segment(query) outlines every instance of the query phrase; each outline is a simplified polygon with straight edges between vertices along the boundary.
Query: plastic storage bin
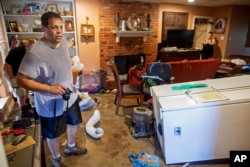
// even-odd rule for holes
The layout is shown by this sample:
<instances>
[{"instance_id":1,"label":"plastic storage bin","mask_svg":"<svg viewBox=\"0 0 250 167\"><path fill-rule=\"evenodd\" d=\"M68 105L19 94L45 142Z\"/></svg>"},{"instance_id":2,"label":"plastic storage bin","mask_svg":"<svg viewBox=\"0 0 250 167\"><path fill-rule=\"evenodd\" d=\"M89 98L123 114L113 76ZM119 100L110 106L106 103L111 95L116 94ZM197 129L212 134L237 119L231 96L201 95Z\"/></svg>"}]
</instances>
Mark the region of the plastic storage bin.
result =
<instances>
[{"instance_id":1,"label":"plastic storage bin","mask_svg":"<svg viewBox=\"0 0 250 167\"><path fill-rule=\"evenodd\" d=\"M89 71L83 71L82 75L80 75L80 89L79 87L80 92L87 92L91 94L92 93L97 93L103 88L105 80L106 74L106 72L102 70L98 70L100 71L93 71L95 72Z\"/></svg>"}]
</instances>

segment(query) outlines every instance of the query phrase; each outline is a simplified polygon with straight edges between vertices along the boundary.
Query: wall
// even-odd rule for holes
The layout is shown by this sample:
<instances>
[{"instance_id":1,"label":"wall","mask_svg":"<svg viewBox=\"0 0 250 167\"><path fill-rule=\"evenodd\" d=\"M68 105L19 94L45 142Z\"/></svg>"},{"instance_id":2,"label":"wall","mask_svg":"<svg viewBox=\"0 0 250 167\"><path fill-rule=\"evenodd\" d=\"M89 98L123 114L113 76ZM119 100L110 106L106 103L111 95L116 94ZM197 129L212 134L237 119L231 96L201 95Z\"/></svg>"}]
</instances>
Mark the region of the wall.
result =
<instances>
[{"instance_id":1,"label":"wall","mask_svg":"<svg viewBox=\"0 0 250 167\"><path fill-rule=\"evenodd\" d=\"M214 36L217 42L214 48L214 56L220 58L226 57L225 53L226 53L228 39L228 35L230 28L231 23L232 9L233 6L225 6L223 7L215 8L213 11L213 13L214 19L218 18L225 17L227 18L226 22L225 33L221 34L215 34L214 32ZM241 40L243 40L242 38Z\"/></svg>"},{"instance_id":2,"label":"wall","mask_svg":"<svg viewBox=\"0 0 250 167\"><path fill-rule=\"evenodd\" d=\"M189 5L159 4L151 4L152 6L148 4L135 2L128 4L115 0L76 0L76 15L78 34L79 55L81 61L85 66L85 70L99 69L101 67L106 69L106 62L116 55L127 53L131 54L145 52L147 55L148 60L153 60L157 52L157 44L161 42L162 22L162 11L189 12L188 29L192 29L193 25L193 16L203 16L216 18L219 17L227 17L227 22L225 32L224 34L213 34L217 40L217 46L215 49L215 57L226 57L232 53L235 54L245 54L249 55L249 48L244 48L246 25L249 23L250 11L248 6L244 11L239 8L234 8L231 6L227 6L215 8ZM115 43L115 35L110 32L115 29L114 16L119 10L120 16L126 18L130 15L136 15L143 19L145 13L149 12L151 15L153 32L150 33L145 43L143 43L141 38L122 38L120 43ZM93 24L95 27L95 37L86 41L82 38L80 38L80 24L85 23L86 21L86 16L89 16L89 24ZM229 43L231 39L233 42Z\"/></svg>"},{"instance_id":3,"label":"wall","mask_svg":"<svg viewBox=\"0 0 250 167\"><path fill-rule=\"evenodd\" d=\"M75 4L76 12L76 22L77 26L78 44L78 48L80 61L85 65L84 70L88 71L93 69L98 70L100 67L100 55L99 50L100 52L99 45L99 31L98 4L98 0L75 0L76 6ZM94 25L95 31L94 37L90 37L87 41L84 37L81 37L80 32L81 23L82 24L86 24L86 18L88 15L89 19L88 24Z\"/></svg>"},{"instance_id":4,"label":"wall","mask_svg":"<svg viewBox=\"0 0 250 167\"><path fill-rule=\"evenodd\" d=\"M99 0L99 4L98 8L99 10L99 28L100 46L99 44L100 50L100 62L101 68L106 69L104 70L110 71L107 65L107 61L113 60L113 57L119 55L131 55L143 53L146 54L146 61L152 61L156 60L157 53L158 27L157 29L159 20L158 18L159 4L155 3L128 2L123 2L115 0ZM141 21L141 27L144 28L146 27L146 19L147 13L150 14L150 19L151 21L150 26L151 28L150 33L147 37L146 41L144 43L142 37L125 37L121 38L119 43L116 43L115 39L115 35L110 31L115 30L115 15L119 12L120 19L128 20L128 17L135 18L139 18Z\"/></svg>"},{"instance_id":5,"label":"wall","mask_svg":"<svg viewBox=\"0 0 250 167\"><path fill-rule=\"evenodd\" d=\"M158 42L161 42L162 24L162 20L163 12L166 11L177 12L181 12L188 13L188 24L187 29L192 29L193 27L193 17L196 16L213 17L211 10L213 10L213 8L209 7L204 7L189 5L184 5L166 4L160 4L159 11L159 20L160 20L158 24L158 33L159 39L158 37Z\"/></svg>"},{"instance_id":6,"label":"wall","mask_svg":"<svg viewBox=\"0 0 250 167\"><path fill-rule=\"evenodd\" d=\"M250 55L250 49L249 47L245 47L245 43L247 34L248 28L250 25L250 21L249 23L250 17L250 7L240 6L233 6L232 10L232 14L230 28L228 42L226 52L226 57L232 54Z\"/></svg>"},{"instance_id":7,"label":"wall","mask_svg":"<svg viewBox=\"0 0 250 167\"><path fill-rule=\"evenodd\" d=\"M8 167L9 166L7 160L4 146L3 142L4 143L2 138L1 136L0 143L0 166L3 167Z\"/></svg>"},{"instance_id":8,"label":"wall","mask_svg":"<svg viewBox=\"0 0 250 167\"><path fill-rule=\"evenodd\" d=\"M227 42L229 27L230 23L231 11L232 6L218 7L220 8L209 7L205 7L190 5L186 5L162 4L160 5L159 16L160 20L162 20L162 12L165 11L182 12L189 13L188 20L188 24L187 28L192 30L193 26L193 21L194 16L214 17L214 21L216 17L228 17L225 32L224 34L214 34L214 38L215 37L217 42L215 47L215 51L214 53L215 57L224 57L225 55L226 46ZM158 27L158 36L161 37L162 27L162 21L160 21ZM160 42L162 38L158 38L158 42ZM223 35L223 40L221 40L222 38Z\"/></svg>"}]
</instances>

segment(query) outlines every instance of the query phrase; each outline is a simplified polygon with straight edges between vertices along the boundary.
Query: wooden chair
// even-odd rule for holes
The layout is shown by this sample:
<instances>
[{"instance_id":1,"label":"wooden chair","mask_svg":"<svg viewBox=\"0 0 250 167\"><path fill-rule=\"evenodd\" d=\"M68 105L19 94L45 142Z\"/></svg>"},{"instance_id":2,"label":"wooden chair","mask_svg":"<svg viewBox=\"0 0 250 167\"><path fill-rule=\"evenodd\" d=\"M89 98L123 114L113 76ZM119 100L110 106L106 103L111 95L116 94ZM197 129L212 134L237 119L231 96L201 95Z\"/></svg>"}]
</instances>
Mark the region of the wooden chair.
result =
<instances>
[{"instance_id":1,"label":"wooden chair","mask_svg":"<svg viewBox=\"0 0 250 167\"><path fill-rule=\"evenodd\" d=\"M114 103L116 106L115 110L115 114L118 115L118 113L122 98L133 99L133 98L138 100L137 101L139 105L143 105L144 99L144 94L141 86L133 84L121 84L121 82L119 76L119 75L116 64L113 62L109 62L108 64L110 67L113 73L115 79L117 90L117 91Z\"/></svg>"}]
</instances>

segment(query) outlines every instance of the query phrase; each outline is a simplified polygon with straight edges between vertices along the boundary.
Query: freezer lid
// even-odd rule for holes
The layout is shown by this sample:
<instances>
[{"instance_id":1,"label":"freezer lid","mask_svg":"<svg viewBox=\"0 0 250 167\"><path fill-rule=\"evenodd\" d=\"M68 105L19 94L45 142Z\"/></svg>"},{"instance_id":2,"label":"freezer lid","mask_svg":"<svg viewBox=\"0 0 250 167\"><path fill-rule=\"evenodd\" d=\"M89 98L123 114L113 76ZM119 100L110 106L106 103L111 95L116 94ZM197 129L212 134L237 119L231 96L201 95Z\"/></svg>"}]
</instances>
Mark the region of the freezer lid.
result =
<instances>
[{"instance_id":1,"label":"freezer lid","mask_svg":"<svg viewBox=\"0 0 250 167\"><path fill-rule=\"evenodd\" d=\"M152 96L153 94L158 97L166 96L181 95L186 94L184 93L188 90L187 89L179 90L173 90L172 87L180 86L186 84L192 84L190 85L199 84L206 84L208 88L214 87L216 90L230 89L228 88L234 89L232 88L237 88L250 86L250 75L241 75L243 76L228 77L226 78L210 79L198 81L181 83L164 85L155 86L151 87ZM196 89L198 88L193 88Z\"/></svg>"},{"instance_id":2,"label":"freezer lid","mask_svg":"<svg viewBox=\"0 0 250 167\"><path fill-rule=\"evenodd\" d=\"M250 102L250 87L246 88L242 87L243 88L226 89L228 90L225 89L221 91L204 91L193 93L186 93L183 95L175 95L162 97L158 97L158 102L159 100L160 107L163 112L180 110L185 109L196 108L214 106L222 105L226 105L234 103L241 103Z\"/></svg>"}]
</instances>

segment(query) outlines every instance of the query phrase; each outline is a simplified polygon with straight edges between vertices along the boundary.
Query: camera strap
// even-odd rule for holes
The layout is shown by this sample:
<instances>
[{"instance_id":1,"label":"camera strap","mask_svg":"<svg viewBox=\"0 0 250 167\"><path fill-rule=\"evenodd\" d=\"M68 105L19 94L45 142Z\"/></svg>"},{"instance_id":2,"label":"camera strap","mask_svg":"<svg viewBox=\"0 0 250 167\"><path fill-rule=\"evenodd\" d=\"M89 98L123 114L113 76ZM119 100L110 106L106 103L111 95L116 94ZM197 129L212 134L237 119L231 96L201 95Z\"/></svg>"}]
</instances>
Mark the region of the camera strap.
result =
<instances>
[{"instance_id":1,"label":"camera strap","mask_svg":"<svg viewBox=\"0 0 250 167\"><path fill-rule=\"evenodd\" d=\"M67 112L68 110L68 108L69 100L67 100L66 109Z\"/></svg>"},{"instance_id":2,"label":"camera strap","mask_svg":"<svg viewBox=\"0 0 250 167\"><path fill-rule=\"evenodd\" d=\"M54 126L56 122L56 97L54 100L54 118L53 116ZM54 135L56 135L56 128L54 128ZM56 126L57 128L57 125Z\"/></svg>"},{"instance_id":3,"label":"camera strap","mask_svg":"<svg viewBox=\"0 0 250 167\"><path fill-rule=\"evenodd\" d=\"M56 116L56 101L58 100L54 99L54 119ZM69 104L69 100L67 100L66 107L66 111L68 111L69 107L68 109Z\"/></svg>"},{"instance_id":4,"label":"camera strap","mask_svg":"<svg viewBox=\"0 0 250 167\"><path fill-rule=\"evenodd\" d=\"M54 100L54 119L56 116L56 97Z\"/></svg>"}]
</instances>

